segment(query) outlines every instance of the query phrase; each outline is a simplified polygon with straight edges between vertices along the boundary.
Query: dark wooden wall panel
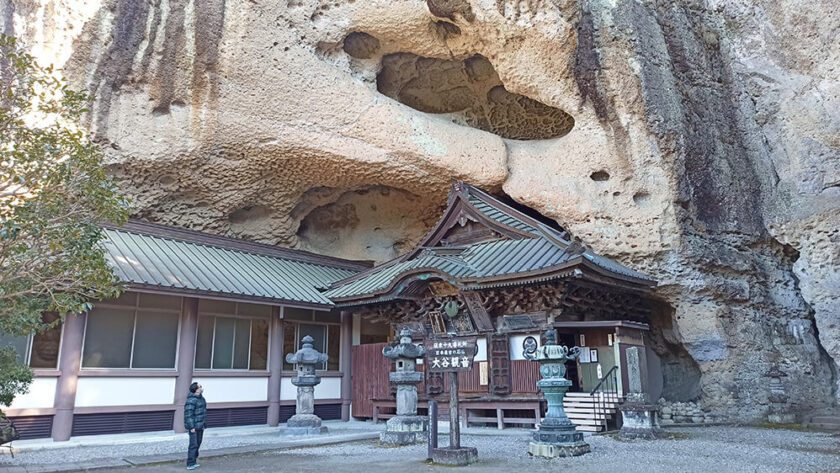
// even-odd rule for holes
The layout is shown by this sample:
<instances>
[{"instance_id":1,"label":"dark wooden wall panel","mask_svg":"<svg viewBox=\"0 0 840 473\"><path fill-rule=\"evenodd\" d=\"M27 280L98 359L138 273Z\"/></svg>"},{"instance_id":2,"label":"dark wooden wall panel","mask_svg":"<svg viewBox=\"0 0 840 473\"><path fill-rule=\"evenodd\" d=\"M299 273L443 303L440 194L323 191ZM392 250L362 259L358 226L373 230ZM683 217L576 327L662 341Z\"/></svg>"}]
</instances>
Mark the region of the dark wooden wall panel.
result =
<instances>
[{"instance_id":1,"label":"dark wooden wall panel","mask_svg":"<svg viewBox=\"0 0 840 473\"><path fill-rule=\"evenodd\" d=\"M47 415L45 416L31 416L9 417L12 421L22 440L41 438L49 438L51 435L53 415Z\"/></svg>"},{"instance_id":2,"label":"dark wooden wall panel","mask_svg":"<svg viewBox=\"0 0 840 473\"><path fill-rule=\"evenodd\" d=\"M341 403L335 404L315 404L314 411L315 415L319 416L323 420L336 420L341 419Z\"/></svg>"},{"instance_id":3,"label":"dark wooden wall panel","mask_svg":"<svg viewBox=\"0 0 840 473\"><path fill-rule=\"evenodd\" d=\"M287 422L295 413L296 407L295 405L280 405L280 422L283 423Z\"/></svg>"},{"instance_id":4,"label":"dark wooden wall panel","mask_svg":"<svg viewBox=\"0 0 840 473\"><path fill-rule=\"evenodd\" d=\"M77 436L156 431L173 430L174 410L164 411L134 412L108 413L74 414L71 436Z\"/></svg>"},{"instance_id":5,"label":"dark wooden wall panel","mask_svg":"<svg viewBox=\"0 0 840 473\"><path fill-rule=\"evenodd\" d=\"M251 407L247 408L233 408L207 409L207 417L206 428L251 425L260 425L267 424L267 407Z\"/></svg>"},{"instance_id":6,"label":"dark wooden wall panel","mask_svg":"<svg viewBox=\"0 0 840 473\"><path fill-rule=\"evenodd\" d=\"M473 369L468 372L463 372L459 373L459 392L472 393L484 393L488 392L488 385L480 386L480 370L477 362L473 364Z\"/></svg>"},{"instance_id":7,"label":"dark wooden wall panel","mask_svg":"<svg viewBox=\"0 0 840 473\"><path fill-rule=\"evenodd\" d=\"M510 364L512 383L512 391L516 393L537 393L536 382L540 380L541 376L539 370L540 365L536 362L525 360L512 360Z\"/></svg>"},{"instance_id":8,"label":"dark wooden wall panel","mask_svg":"<svg viewBox=\"0 0 840 473\"><path fill-rule=\"evenodd\" d=\"M352 381L352 411L354 417L373 417L373 399L386 399L391 397L388 375L391 369L391 360L382 356L382 350L388 343L375 343L377 344L358 345L352 347L352 370L353 374Z\"/></svg>"}]
</instances>

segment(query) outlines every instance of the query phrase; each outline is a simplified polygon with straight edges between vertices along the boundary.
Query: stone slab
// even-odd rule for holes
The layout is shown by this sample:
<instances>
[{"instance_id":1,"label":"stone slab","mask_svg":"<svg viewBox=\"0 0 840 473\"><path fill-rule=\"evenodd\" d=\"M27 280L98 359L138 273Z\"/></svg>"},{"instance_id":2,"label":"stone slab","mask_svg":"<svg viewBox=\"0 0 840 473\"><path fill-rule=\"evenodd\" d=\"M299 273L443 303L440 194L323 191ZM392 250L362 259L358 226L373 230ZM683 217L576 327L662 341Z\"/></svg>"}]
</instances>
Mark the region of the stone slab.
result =
<instances>
[{"instance_id":1,"label":"stone slab","mask_svg":"<svg viewBox=\"0 0 840 473\"><path fill-rule=\"evenodd\" d=\"M408 431L385 431L380 434L380 438L379 445L388 447L410 445L426 443L428 440L428 435L426 432Z\"/></svg>"},{"instance_id":2,"label":"stone slab","mask_svg":"<svg viewBox=\"0 0 840 473\"><path fill-rule=\"evenodd\" d=\"M322 435L328 433L328 428L325 426L319 426L315 427L287 427L283 432L284 435Z\"/></svg>"},{"instance_id":3,"label":"stone slab","mask_svg":"<svg viewBox=\"0 0 840 473\"><path fill-rule=\"evenodd\" d=\"M589 444L582 442L561 445L557 444L537 442L530 442L529 447L529 453L533 456L547 458L570 457L583 455L591 451Z\"/></svg>"},{"instance_id":4,"label":"stone slab","mask_svg":"<svg viewBox=\"0 0 840 473\"><path fill-rule=\"evenodd\" d=\"M454 448L445 447L443 448L437 448L432 450L432 461L439 464L451 466L466 466L476 462L478 459L477 449L473 447L461 447L456 449Z\"/></svg>"}]
</instances>

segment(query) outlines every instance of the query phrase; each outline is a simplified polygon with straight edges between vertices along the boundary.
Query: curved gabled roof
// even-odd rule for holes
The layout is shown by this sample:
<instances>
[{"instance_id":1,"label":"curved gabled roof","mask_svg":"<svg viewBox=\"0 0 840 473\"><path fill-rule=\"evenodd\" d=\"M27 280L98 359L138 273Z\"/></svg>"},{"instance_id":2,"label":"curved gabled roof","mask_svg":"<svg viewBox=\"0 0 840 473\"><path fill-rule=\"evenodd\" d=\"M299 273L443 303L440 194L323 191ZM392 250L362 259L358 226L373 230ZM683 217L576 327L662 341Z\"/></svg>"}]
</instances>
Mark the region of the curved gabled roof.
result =
<instances>
[{"instance_id":1,"label":"curved gabled roof","mask_svg":"<svg viewBox=\"0 0 840 473\"><path fill-rule=\"evenodd\" d=\"M597 254L569 241L566 233L550 227L508 206L480 190L461 182L456 182L448 200L449 204L442 218L433 229L428 232L419 245L401 257L333 284L325 294L338 305L364 304L398 297L403 286L399 282L424 274L429 278L445 279L463 289L476 289L528 283L563 277L585 277L590 274L602 281L644 290L656 284L653 279L610 259ZM444 240L449 231L459 225L463 226L467 220L492 229L487 239L464 245L450 245Z\"/></svg>"}]
</instances>

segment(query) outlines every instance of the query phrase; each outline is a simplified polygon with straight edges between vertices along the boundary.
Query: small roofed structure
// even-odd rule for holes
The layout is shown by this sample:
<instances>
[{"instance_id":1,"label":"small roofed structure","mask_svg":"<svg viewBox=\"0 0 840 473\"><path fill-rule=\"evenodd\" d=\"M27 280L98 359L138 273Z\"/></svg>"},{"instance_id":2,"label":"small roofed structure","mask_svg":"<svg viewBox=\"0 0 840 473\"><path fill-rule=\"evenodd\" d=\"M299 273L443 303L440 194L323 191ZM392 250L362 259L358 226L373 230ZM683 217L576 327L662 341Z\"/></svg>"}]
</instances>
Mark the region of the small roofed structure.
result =
<instances>
[{"instance_id":1,"label":"small roofed structure","mask_svg":"<svg viewBox=\"0 0 840 473\"><path fill-rule=\"evenodd\" d=\"M437 223L412 250L398 258L332 284L326 294L339 308L392 324L395 330L409 327L415 340L442 335L479 335L484 348L472 373L466 373L464 397L499 404L511 399L525 399L530 407L537 398L534 382L540 378L531 365L521 364L523 350L538 348L542 331L550 326L558 330L561 344L585 346L587 350L581 361L568 369L578 391L587 391L604 384L601 379L611 375L618 380L614 389L620 391L621 360L620 337L624 337L625 345L642 345L651 308L650 290L657 284L652 278L599 254L572 240L566 231L533 217L464 182L454 181L445 211ZM425 387L428 397L444 393L443 381L427 373ZM497 415L501 427L505 416L498 408Z\"/></svg>"}]
</instances>

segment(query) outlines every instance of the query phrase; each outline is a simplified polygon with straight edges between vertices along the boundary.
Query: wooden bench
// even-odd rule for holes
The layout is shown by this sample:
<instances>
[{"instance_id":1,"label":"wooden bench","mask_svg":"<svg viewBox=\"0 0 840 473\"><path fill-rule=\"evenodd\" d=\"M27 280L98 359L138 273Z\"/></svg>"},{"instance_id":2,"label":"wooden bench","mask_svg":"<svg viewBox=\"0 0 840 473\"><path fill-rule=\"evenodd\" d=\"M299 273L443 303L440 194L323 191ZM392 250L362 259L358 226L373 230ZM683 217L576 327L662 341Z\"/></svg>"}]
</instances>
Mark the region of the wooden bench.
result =
<instances>
[{"instance_id":1,"label":"wooden bench","mask_svg":"<svg viewBox=\"0 0 840 473\"><path fill-rule=\"evenodd\" d=\"M476 423L495 423L499 429L504 429L505 424L524 424L536 426L541 421L540 400L536 399L530 400L483 400L461 399L459 403L461 423L464 428ZM396 401L392 398L385 399L372 399L373 407L373 421L376 425L382 419L387 420L395 415ZM528 410L534 412L534 417L514 417L505 415L505 410ZM439 405L440 420L448 420L448 403L442 401ZM428 400L418 400L418 415L428 415ZM485 417L472 412L479 410L493 410L497 413L495 417Z\"/></svg>"},{"instance_id":2,"label":"wooden bench","mask_svg":"<svg viewBox=\"0 0 840 473\"><path fill-rule=\"evenodd\" d=\"M536 426L541 421L540 400L526 401L504 401L500 400L488 401L482 401L460 400L462 423L464 427L469 427L471 423L495 423L498 429L504 429L505 424L528 424ZM509 417L505 416L505 410L529 410L534 412L534 417ZM496 410L496 417L488 417L476 415L472 415L470 411L475 411L478 410Z\"/></svg>"}]
</instances>

